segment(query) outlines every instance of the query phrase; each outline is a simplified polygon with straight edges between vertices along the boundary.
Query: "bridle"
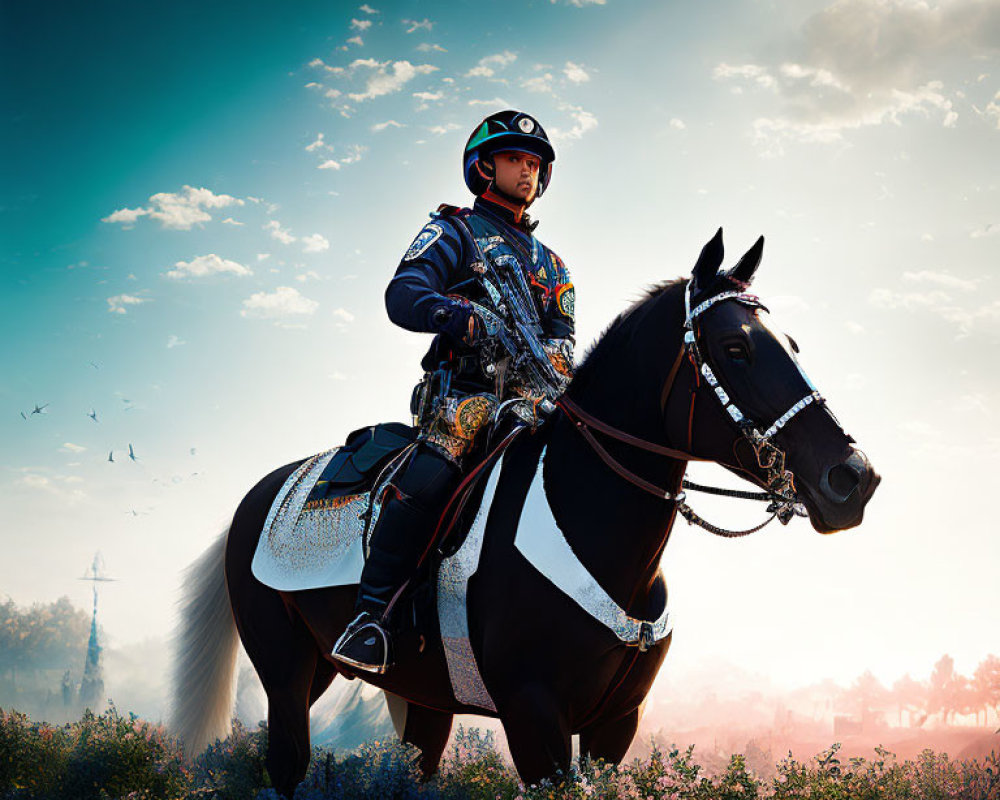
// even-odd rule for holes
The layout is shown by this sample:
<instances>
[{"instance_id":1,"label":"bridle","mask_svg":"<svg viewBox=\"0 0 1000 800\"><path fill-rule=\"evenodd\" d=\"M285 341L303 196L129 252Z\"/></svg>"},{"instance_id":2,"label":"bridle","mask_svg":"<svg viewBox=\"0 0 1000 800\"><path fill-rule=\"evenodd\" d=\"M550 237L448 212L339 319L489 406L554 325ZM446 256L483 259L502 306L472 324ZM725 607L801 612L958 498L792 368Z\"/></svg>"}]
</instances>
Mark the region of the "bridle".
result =
<instances>
[{"instance_id":1,"label":"bridle","mask_svg":"<svg viewBox=\"0 0 1000 800\"><path fill-rule=\"evenodd\" d=\"M670 448L633 436L590 415L565 394L555 401L577 430L606 465L631 484L661 499L675 502L679 513L689 522L728 539L747 535L761 529L776 518L785 525L795 516L806 516L807 512L796 494L793 473L785 467L786 455L771 439L807 406L826 402L802 372L811 391L794 404L762 433L749 416L743 412L720 384L710 364L698 346L697 319L719 302L734 301L749 307L766 309L757 296L740 289L720 292L692 308L693 278L685 287L685 318L683 343L660 393L661 409L665 407L685 356L694 369L695 387L692 391L687 428L687 451ZM628 445L684 462L703 460L691 454L693 421L698 387L703 378L743 438L751 446L766 487L765 492L752 492L705 486L682 479L681 490L670 490L647 481L624 467L596 439L590 428ZM717 527L698 516L687 504L684 489L715 495L768 502L770 515L764 522L750 529L733 531Z\"/></svg>"}]
</instances>

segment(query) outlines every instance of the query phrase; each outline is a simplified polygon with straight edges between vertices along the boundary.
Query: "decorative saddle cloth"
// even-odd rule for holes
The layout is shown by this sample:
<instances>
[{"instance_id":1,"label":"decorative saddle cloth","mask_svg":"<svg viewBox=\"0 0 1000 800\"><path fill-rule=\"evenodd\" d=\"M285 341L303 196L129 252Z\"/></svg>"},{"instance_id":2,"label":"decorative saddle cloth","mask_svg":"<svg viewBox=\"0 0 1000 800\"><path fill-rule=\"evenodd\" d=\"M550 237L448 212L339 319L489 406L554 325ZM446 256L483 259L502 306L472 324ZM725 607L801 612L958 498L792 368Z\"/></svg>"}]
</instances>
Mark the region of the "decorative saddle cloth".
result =
<instances>
[{"instance_id":1,"label":"decorative saddle cloth","mask_svg":"<svg viewBox=\"0 0 1000 800\"><path fill-rule=\"evenodd\" d=\"M441 561L436 580L436 603L442 643L456 700L471 706L496 712L495 705L482 680L477 658L470 643L467 598L468 582L478 569L484 538L495 535L512 537L516 548L542 574L624 644L645 648L666 637L673 630L667 606L654 622L631 618L601 587L575 555L551 512L543 481L544 448L535 458L535 475L525 494L523 489L514 496L504 489L506 456L482 474L481 487L464 518L471 518L468 533L455 550ZM363 566L365 533L377 518L378 505L368 501L398 462L397 456L413 441L416 431L404 425L392 423L354 432L345 445L308 458L289 476L272 505L252 563L252 573L263 583L282 592L358 584ZM519 515L491 515L495 501L501 507L510 504L520 507ZM501 518L514 519L515 530L499 530Z\"/></svg>"},{"instance_id":2,"label":"decorative saddle cloth","mask_svg":"<svg viewBox=\"0 0 1000 800\"><path fill-rule=\"evenodd\" d=\"M400 423L385 423L353 432L342 447L334 448L308 458L288 477L272 504L252 562L252 573L262 583L278 590L289 591L357 584L364 561L364 536L377 519L378 505L370 502L372 490L384 468L416 438L416 429Z\"/></svg>"}]
</instances>

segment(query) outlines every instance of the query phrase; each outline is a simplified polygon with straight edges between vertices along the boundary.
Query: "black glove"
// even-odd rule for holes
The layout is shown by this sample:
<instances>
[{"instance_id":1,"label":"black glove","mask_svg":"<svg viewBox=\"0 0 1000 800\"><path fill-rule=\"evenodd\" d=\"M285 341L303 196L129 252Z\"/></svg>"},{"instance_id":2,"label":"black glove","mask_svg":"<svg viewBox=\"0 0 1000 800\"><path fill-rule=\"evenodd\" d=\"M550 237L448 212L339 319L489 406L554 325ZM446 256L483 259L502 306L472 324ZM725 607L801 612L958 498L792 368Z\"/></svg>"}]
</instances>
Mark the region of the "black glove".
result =
<instances>
[{"instance_id":1,"label":"black glove","mask_svg":"<svg viewBox=\"0 0 1000 800\"><path fill-rule=\"evenodd\" d=\"M447 304L442 304L433 309L431 313L431 322L435 331L446 334L455 340L471 346L480 342L484 334L484 327L482 321L470 306L457 301Z\"/></svg>"}]
</instances>

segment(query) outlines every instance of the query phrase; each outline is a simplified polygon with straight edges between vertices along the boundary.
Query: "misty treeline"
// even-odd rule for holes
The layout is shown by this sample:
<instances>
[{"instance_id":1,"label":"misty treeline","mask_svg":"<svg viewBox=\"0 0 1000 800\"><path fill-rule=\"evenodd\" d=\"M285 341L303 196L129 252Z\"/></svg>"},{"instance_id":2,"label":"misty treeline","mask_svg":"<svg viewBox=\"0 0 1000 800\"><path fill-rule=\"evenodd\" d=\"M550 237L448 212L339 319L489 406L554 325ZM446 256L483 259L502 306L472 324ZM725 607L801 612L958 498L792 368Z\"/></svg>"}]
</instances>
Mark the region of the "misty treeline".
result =
<instances>
[{"instance_id":1,"label":"misty treeline","mask_svg":"<svg viewBox=\"0 0 1000 800\"><path fill-rule=\"evenodd\" d=\"M983 659L971 675L963 675L955 670L954 661L949 655L942 656L935 664L928 679L924 681L915 680L908 674L895 681L891 687L886 687L868 670L838 697L842 710L851 712L863 717L876 713L895 716L899 725L903 725L904 713L910 726L922 726L927 720L935 718L944 724L952 724L957 716L974 716L978 725L981 714L983 724L989 724L990 715L1000 724L1000 658L991 654Z\"/></svg>"},{"instance_id":2,"label":"misty treeline","mask_svg":"<svg viewBox=\"0 0 1000 800\"><path fill-rule=\"evenodd\" d=\"M73 669L78 670L82 667L86 652L90 621L86 613L74 607L67 596L50 603L37 603L27 608L19 608L10 598L0 605L0 679L16 685L19 677L27 680L40 671Z\"/></svg>"}]
</instances>

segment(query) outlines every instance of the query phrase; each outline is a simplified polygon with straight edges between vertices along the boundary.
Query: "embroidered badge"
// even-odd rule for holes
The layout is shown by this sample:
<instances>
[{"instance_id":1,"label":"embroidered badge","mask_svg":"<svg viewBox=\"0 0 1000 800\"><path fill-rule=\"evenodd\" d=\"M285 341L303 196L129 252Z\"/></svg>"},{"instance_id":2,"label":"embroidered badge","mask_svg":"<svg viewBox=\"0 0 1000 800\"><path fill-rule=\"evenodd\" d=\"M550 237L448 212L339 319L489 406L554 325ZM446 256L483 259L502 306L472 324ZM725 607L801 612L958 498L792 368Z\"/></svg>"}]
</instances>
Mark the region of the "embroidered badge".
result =
<instances>
[{"instance_id":1,"label":"embroidered badge","mask_svg":"<svg viewBox=\"0 0 1000 800\"><path fill-rule=\"evenodd\" d=\"M572 318L575 311L575 292L573 284L564 284L557 289L556 303L559 310L566 317Z\"/></svg>"},{"instance_id":2,"label":"embroidered badge","mask_svg":"<svg viewBox=\"0 0 1000 800\"><path fill-rule=\"evenodd\" d=\"M522 117L518 122L518 126L524 133L529 134L534 130L535 124L533 120L527 117Z\"/></svg>"},{"instance_id":3,"label":"embroidered badge","mask_svg":"<svg viewBox=\"0 0 1000 800\"><path fill-rule=\"evenodd\" d=\"M413 260L421 255L442 235L443 231L441 226L431 221L424 227L413 241L403 258L404 261Z\"/></svg>"}]
</instances>

